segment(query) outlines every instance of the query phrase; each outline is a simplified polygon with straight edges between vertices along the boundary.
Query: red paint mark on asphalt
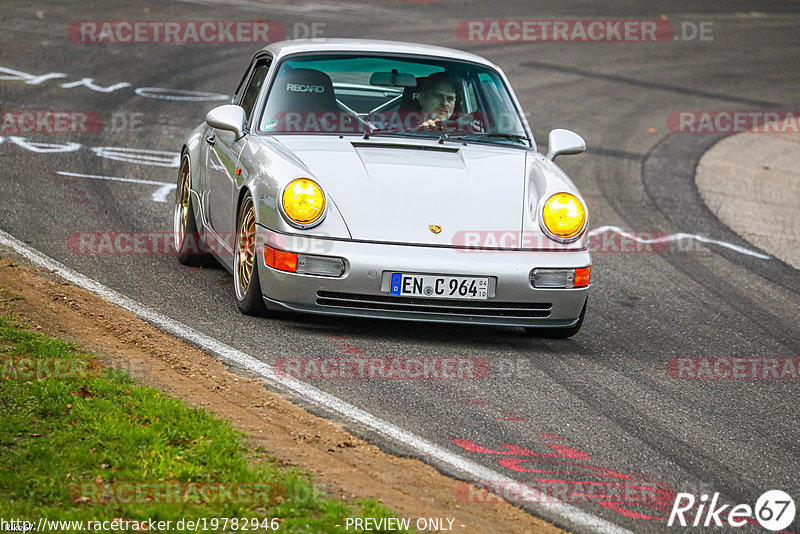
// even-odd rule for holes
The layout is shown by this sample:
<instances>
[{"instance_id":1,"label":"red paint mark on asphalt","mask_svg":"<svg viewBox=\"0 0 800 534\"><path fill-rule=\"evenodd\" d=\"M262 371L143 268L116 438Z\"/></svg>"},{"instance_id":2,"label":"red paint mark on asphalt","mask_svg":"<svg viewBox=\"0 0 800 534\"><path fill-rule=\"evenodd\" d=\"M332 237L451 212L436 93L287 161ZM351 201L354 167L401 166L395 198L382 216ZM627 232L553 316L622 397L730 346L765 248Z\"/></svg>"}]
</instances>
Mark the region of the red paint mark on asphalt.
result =
<instances>
[{"instance_id":1,"label":"red paint mark on asphalt","mask_svg":"<svg viewBox=\"0 0 800 534\"><path fill-rule=\"evenodd\" d=\"M589 499L596 504L632 519L653 520L667 520L665 514L669 511L676 495L674 489L664 481L654 481L649 477L640 473L630 474L574 460L590 460L590 455L572 447L550 443L544 443L556 453L536 453L517 444L499 443L503 450L489 448L463 438L448 438L449 441L470 452L501 456L496 463L514 472L556 476L534 476L537 483L566 485L570 490L564 498L568 501L575 498ZM580 489L587 487L603 487L609 490L600 494ZM565 439L560 436L537 431L539 435L550 438ZM621 489L625 494L625 501L620 501ZM581 480L577 477L595 479L591 480ZM644 497L637 498L637 492Z\"/></svg>"},{"instance_id":2,"label":"red paint mark on asphalt","mask_svg":"<svg viewBox=\"0 0 800 534\"><path fill-rule=\"evenodd\" d=\"M536 469L519 465L523 463L551 463L553 461L539 458L500 458L497 463L517 472L546 473L568 475L602 477L629 480L634 480L634 477L628 475L617 471L589 464L584 464L561 461L555 462L562 466L580 469L584 471L564 471L563 469L554 471L550 470ZM538 455L545 458L547 456L554 457L558 455Z\"/></svg>"},{"instance_id":3,"label":"red paint mark on asphalt","mask_svg":"<svg viewBox=\"0 0 800 534\"><path fill-rule=\"evenodd\" d=\"M501 443L500 446L505 448L507 450L492 450L482 446L470 440L461 438L448 438L449 441L471 452L483 454L506 455L537 456L537 454L525 448L515 445Z\"/></svg>"},{"instance_id":4,"label":"red paint mark on asphalt","mask_svg":"<svg viewBox=\"0 0 800 534\"><path fill-rule=\"evenodd\" d=\"M561 456L567 458L573 458L578 459L589 460L590 456L583 452L573 448L566 446L548 443L547 445L553 449Z\"/></svg>"},{"instance_id":5,"label":"red paint mark on asphalt","mask_svg":"<svg viewBox=\"0 0 800 534\"><path fill-rule=\"evenodd\" d=\"M501 416L494 418L497 420L518 421L522 421L523 419L517 412L507 411L501 410Z\"/></svg>"},{"instance_id":6,"label":"red paint mark on asphalt","mask_svg":"<svg viewBox=\"0 0 800 534\"><path fill-rule=\"evenodd\" d=\"M547 443L546 445L554 450L556 454L550 453L536 453L528 449L512 444L501 443L500 445L506 449L505 451L489 449L469 440L461 438L449 438L449 441L471 452L483 454L506 455L510 455L526 457L548 457L565 458L587 460L592 459L589 455L579 450L566 446Z\"/></svg>"},{"instance_id":7,"label":"red paint mark on asphalt","mask_svg":"<svg viewBox=\"0 0 800 534\"><path fill-rule=\"evenodd\" d=\"M365 354L365 351L359 348L349 344L338 343L336 350L349 354L359 354L357 355ZM346 340L349 338L347 336L340 334L327 334L327 337L336 340Z\"/></svg>"}]
</instances>

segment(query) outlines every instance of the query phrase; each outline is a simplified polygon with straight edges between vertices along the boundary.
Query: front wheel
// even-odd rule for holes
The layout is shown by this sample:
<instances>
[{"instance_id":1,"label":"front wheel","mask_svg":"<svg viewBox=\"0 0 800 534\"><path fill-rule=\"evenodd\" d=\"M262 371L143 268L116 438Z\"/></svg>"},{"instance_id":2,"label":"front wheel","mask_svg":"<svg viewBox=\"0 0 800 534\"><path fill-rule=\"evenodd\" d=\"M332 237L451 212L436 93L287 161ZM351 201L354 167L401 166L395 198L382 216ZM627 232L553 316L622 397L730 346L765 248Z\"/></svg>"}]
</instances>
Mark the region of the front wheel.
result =
<instances>
[{"instance_id":1,"label":"front wheel","mask_svg":"<svg viewBox=\"0 0 800 534\"><path fill-rule=\"evenodd\" d=\"M587 305L586 301L579 316L578 322L574 326L568 327L545 328L543 327L526 327L525 330L529 335L536 337L554 339L563 339L571 337L577 334L581 328L583 323Z\"/></svg>"},{"instance_id":2,"label":"front wheel","mask_svg":"<svg viewBox=\"0 0 800 534\"><path fill-rule=\"evenodd\" d=\"M235 295L240 311L246 315L263 316L267 314L267 310L263 301L258 272L258 263L256 247L256 236L255 213L252 197L248 192L242 202L237 217L234 256L234 267L233 271Z\"/></svg>"}]
</instances>

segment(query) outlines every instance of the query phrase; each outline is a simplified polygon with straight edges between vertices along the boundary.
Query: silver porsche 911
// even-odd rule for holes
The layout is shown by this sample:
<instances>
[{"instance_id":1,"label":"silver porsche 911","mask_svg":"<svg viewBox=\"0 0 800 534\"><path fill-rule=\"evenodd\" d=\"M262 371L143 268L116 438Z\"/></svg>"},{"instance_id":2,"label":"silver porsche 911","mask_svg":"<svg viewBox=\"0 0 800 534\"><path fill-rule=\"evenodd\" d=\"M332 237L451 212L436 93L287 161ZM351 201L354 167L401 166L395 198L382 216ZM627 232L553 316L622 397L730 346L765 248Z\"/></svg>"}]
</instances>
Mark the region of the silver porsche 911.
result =
<instances>
[{"instance_id":1,"label":"silver porsche 911","mask_svg":"<svg viewBox=\"0 0 800 534\"><path fill-rule=\"evenodd\" d=\"M550 132L547 156L540 155L518 101L501 69L483 58L456 50L407 43L343 39L275 42L255 54L230 103L213 109L183 144L174 215L175 241L179 262L194 266L213 256L233 274L237 306L246 314L291 311L364 317L525 327L546 337L573 336L583 324L592 265L586 238L588 211L579 191L552 159L561 154L576 154L586 149L582 137L563 129Z\"/></svg>"}]
</instances>

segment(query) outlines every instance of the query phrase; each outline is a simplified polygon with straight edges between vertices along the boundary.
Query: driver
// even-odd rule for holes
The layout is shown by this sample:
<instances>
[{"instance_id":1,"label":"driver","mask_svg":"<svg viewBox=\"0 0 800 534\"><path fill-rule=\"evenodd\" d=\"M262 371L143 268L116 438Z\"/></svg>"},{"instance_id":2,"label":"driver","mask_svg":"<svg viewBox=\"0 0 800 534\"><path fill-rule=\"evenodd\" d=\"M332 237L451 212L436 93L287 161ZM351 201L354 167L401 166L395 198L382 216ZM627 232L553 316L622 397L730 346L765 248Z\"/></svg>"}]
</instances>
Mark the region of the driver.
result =
<instances>
[{"instance_id":1,"label":"driver","mask_svg":"<svg viewBox=\"0 0 800 534\"><path fill-rule=\"evenodd\" d=\"M423 121L420 127L434 127L439 126L438 122L448 120L453 114L455 107L457 93L456 92L457 85L455 81L443 72L432 74L424 81L420 92L418 96L422 112L422 117Z\"/></svg>"}]
</instances>

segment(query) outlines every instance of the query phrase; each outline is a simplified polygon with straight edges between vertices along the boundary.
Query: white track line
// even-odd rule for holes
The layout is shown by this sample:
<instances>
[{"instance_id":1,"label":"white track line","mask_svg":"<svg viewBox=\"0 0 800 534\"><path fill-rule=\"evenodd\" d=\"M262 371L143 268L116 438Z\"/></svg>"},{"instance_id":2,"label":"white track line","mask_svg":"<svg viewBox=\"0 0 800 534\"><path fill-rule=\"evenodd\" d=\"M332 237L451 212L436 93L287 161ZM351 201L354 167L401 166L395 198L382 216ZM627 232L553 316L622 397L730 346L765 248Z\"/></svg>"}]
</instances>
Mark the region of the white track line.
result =
<instances>
[{"instance_id":1,"label":"white track line","mask_svg":"<svg viewBox=\"0 0 800 534\"><path fill-rule=\"evenodd\" d=\"M290 390L303 399L313 403L373 430L385 437L407 446L457 471L468 480L483 481L508 481L508 476L459 456L433 443L369 413L313 386L291 379L283 379L275 375L270 365L137 302L107 287L28 246L0 229L0 244L12 249L40 267L56 273L67 281L92 292L131 312L162 330L184 340L221 359L238 365L258 374L270 382ZM533 501L541 509L562 522L582 525L592 532L605 533L632 534L628 530L563 502L546 502L553 499L529 488L523 493L521 488L510 491L512 500L519 502Z\"/></svg>"},{"instance_id":2,"label":"white track line","mask_svg":"<svg viewBox=\"0 0 800 534\"><path fill-rule=\"evenodd\" d=\"M163 203L168 203L168 196L177 188L177 184L146 180L107 176L76 173L61 171L56 171L56 174L64 176L77 177L113 181L135 183L141 184L156 185L161 186L152 194L151 199L156 202Z\"/></svg>"},{"instance_id":3,"label":"white track line","mask_svg":"<svg viewBox=\"0 0 800 534\"><path fill-rule=\"evenodd\" d=\"M87 178L94 179L134 183L164 186L173 184L166 182L162 182L147 180L127 178L108 176L84 174L61 171L56 171L56 174L64 176Z\"/></svg>"},{"instance_id":4,"label":"white track line","mask_svg":"<svg viewBox=\"0 0 800 534\"><path fill-rule=\"evenodd\" d=\"M169 195L177 189L177 184L165 184L160 187L153 193L151 197L153 201L161 203L167 203L169 200Z\"/></svg>"},{"instance_id":5,"label":"white track line","mask_svg":"<svg viewBox=\"0 0 800 534\"><path fill-rule=\"evenodd\" d=\"M760 259L769 260L772 256L765 255L734 244L709 238L696 234L680 233L672 234L662 237L647 239L639 237L616 226L607 225L599 227L588 232L589 235L594 235L606 232L612 232L635 241L646 244L676 241L686 239L693 239L703 243L715 244L733 250L742 254L749 255Z\"/></svg>"}]
</instances>

